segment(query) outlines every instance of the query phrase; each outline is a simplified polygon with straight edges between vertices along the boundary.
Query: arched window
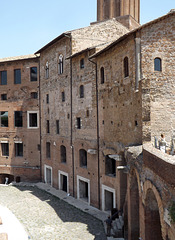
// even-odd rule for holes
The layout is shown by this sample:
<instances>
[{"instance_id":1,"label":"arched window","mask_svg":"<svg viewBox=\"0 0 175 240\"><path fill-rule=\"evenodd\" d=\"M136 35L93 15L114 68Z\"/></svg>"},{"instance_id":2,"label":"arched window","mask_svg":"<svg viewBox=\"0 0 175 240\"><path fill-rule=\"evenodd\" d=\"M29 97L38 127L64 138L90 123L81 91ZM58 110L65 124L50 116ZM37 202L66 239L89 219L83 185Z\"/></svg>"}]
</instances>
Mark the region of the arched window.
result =
<instances>
[{"instance_id":1,"label":"arched window","mask_svg":"<svg viewBox=\"0 0 175 240\"><path fill-rule=\"evenodd\" d=\"M155 58L154 61L154 71L162 71L162 63L161 58Z\"/></svg>"},{"instance_id":2,"label":"arched window","mask_svg":"<svg viewBox=\"0 0 175 240\"><path fill-rule=\"evenodd\" d=\"M63 55L61 54L59 55L58 64L58 74L63 74Z\"/></svg>"},{"instance_id":3,"label":"arched window","mask_svg":"<svg viewBox=\"0 0 175 240\"><path fill-rule=\"evenodd\" d=\"M81 149L80 148L79 153L80 167L87 168L87 151L83 149Z\"/></svg>"},{"instance_id":4,"label":"arched window","mask_svg":"<svg viewBox=\"0 0 175 240\"><path fill-rule=\"evenodd\" d=\"M104 84L105 79L104 74L104 67L101 67L100 71L101 79L101 84Z\"/></svg>"},{"instance_id":5,"label":"arched window","mask_svg":"<svg viewBox=\"0 0 175 240\"><path fill-rule=\"evenodd\" d=\"M61 144L60 149L61 161L62 163L66 163L66 147L62 145Z\"/></svg>"},{"instance_id":6,"label":"arched window","mask_svg":"<svg viewBox=\"0 0 175 240\"><path fill-rule=\"evenodd\" d=\"M128 77L129 75L129 62L128 57L125 57L124 60L124 77Z\"/></svg>"},{"instance_id":7,"label":"arched window","mask_svg":"<svg viewBox=\"0 0 175 240\"><path fill-rule=\"evenodd\" d=\"M49 77L49 63L47 61L45 68L45 76L47 80Z\"/></svg>"},{"instance_id":8,"label":"arched window","mask_svg":"<svg viewBox=\"0 0 175 240\"><path fill-rule=\"evenodd\" d=\"M80 98L84 98L84 86L82 84L79 89L80 97Z\"/></svg>"}]
</instances>

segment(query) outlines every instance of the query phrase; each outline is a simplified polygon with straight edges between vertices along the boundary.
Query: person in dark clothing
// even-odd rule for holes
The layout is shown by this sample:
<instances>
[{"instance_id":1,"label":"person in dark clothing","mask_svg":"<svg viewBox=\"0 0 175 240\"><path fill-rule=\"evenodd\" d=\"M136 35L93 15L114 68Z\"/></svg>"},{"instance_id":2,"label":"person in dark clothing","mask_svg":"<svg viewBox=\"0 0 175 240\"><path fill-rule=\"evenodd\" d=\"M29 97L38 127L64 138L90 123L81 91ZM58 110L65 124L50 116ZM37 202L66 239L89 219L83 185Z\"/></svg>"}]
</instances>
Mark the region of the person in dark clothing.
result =
<instances>
[{"instance_id":1,"label":"person in dark clothing","mask_svg":"<svg viewBox=\"0 0 175 240\"><path fill-rule=\"evenodd\" d=\"M110 216L107 216L109 217L105 220L107 228L107 236L111 236L112 222L112 220Z\"/></svg>"}]
</instances>

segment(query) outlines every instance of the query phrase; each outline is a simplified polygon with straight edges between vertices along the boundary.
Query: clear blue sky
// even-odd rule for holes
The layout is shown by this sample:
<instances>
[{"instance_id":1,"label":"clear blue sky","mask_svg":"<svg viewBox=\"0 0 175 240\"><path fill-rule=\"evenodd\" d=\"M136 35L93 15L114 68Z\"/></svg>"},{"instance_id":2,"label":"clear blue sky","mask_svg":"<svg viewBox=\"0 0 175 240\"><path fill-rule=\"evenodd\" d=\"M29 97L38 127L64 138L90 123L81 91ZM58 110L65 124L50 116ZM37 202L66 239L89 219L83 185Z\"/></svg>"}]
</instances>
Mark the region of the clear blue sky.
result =
<instances>
[{"instance_id":1,"label":"clear blue sky","mask_svg":"<svg viewBox=\"0 0 175 240\"><path fill-rule=\"evenodd\" d=\"M0 17L1 21L0 58L23 55L32 54L63 32L70 30L87 26L92 22L96 21L96 4L97 0L28 0L5 0L7 1L0 0L1 2L0 8L1 12ZM141 0L141 24L145 23L161 16L169 12L169 10L175 8L175 0Z\"/></svg>"}]
</instances>

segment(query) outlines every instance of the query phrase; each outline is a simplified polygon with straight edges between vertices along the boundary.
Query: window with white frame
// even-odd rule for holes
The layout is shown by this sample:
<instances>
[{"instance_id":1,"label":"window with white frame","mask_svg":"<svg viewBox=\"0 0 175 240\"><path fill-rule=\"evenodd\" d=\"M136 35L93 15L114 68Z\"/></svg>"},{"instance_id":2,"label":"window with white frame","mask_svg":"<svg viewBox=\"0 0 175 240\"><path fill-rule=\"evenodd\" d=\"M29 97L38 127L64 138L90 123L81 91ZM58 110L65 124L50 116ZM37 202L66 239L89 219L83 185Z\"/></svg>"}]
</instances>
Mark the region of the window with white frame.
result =
<instances>
[{"instance_id":1,"label":"window with white frame","mask_svg":"<svg viewBox=\"0 0 175 240\"><path fill-rule=\"evenodd\" d=\"M30 128L35 129L39 127L39 112L37 111L28 111L27 114L27 127Z\"/></svg>"}]
</instances>

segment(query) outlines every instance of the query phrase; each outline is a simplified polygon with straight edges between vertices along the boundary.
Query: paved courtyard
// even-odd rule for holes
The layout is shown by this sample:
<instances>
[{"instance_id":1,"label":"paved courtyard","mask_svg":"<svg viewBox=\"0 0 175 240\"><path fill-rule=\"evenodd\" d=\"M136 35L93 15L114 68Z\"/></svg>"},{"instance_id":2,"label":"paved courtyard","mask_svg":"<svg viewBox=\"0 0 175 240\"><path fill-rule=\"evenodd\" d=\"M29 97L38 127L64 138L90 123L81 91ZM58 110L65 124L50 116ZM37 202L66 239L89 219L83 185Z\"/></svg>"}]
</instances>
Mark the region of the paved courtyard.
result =
<instances>
[{"instance_id":1,"label":"paved courtyard","mask_svg":"<svg viewBox=\"0 0 175 240\"><path fill-rule=\"evenodd\" d=\"M90 215L85 213L57 198L35 187L7 186L9 187L0 186L0 205L5 206L15 215L22 224L28 234L30 240L36 240L94 240L106 240L106 236L104 230L102 222L98 220Z\"/></svg>"}]
</instances>

